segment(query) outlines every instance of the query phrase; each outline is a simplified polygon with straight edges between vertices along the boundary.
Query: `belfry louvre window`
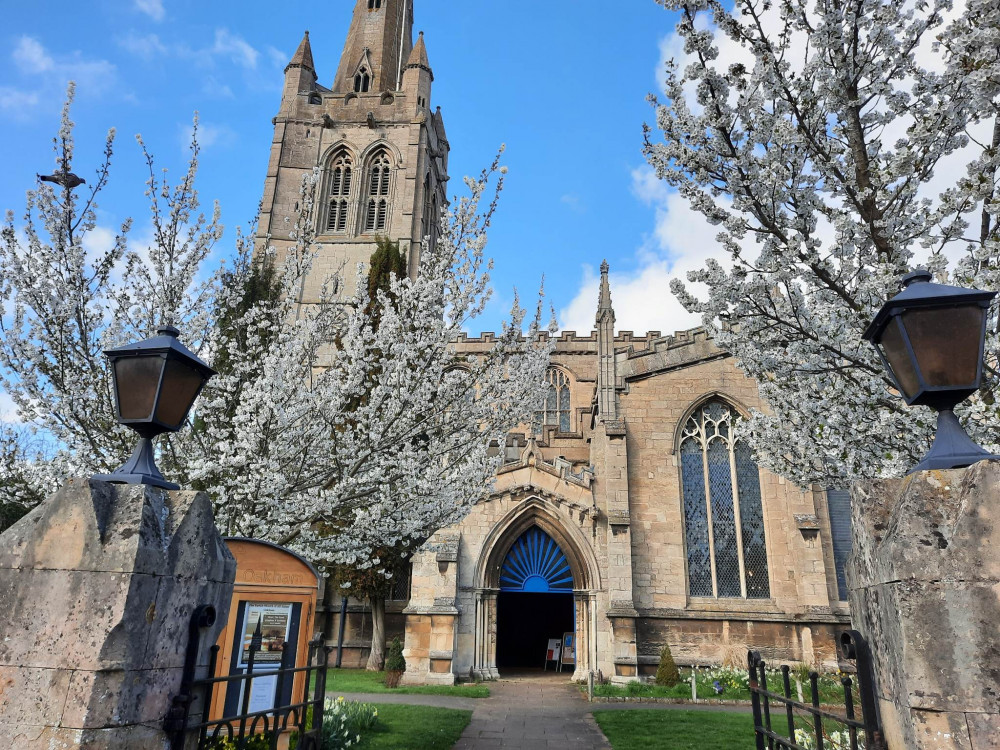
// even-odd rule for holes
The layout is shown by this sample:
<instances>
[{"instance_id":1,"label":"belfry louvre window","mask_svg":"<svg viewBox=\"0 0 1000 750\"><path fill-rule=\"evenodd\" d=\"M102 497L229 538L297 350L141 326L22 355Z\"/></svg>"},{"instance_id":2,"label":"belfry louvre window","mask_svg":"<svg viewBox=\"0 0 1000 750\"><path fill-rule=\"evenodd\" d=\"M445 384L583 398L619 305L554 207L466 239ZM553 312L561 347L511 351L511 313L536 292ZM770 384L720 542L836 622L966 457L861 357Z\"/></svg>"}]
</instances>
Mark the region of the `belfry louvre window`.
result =
<instances>
[{"instance_id":1,"label":"belfry louvre window","mask_svg":"<svg viewBox=\"0 0 1000 750\"><path fill-rule=\"evenodd\" d=\"M366 67L361 67L355 75L354 84L354 90L358 93L367 93L370 88L371 78L369 72Z\"/></svg>"},{"instance_id":2,"label":"belfry louvre window","mask_svg":"<svg viewBox=\"0 0 1000 750\"><path fill-rule=\"evenodd\" d=\"M391 165L388 155L383 151L377 154L372 161L369 172L368 189L368 196L365 213L364 222L365 232L384 232L388 223Z\"/></svg>"},{"instance_id":3,"label":"belfry louvre window","mask_svg":"<svg viewBox=\"0 0 1000 750\"><path fill-rule=\"evenodd\" d=\"M334 158L330 175L329 201L326 228L328 232L344 233L347 229L348 209L352 178L352 167L350 155L342 153Z\"/></svg>"},{"instance_id":4,"label":"belfry louvre window","mask_svg":"<svg viewBox=\"0 0 1000 750\"><path fill-rule=\"evenodd\" d=\"M555 368L550 368L546 376L549 386L542 407L535 413L534 430L535 435L541 435L543 426L552 425L557 426L560 432L570 432L571 426L570 387L568 378L564 372Z\"/></svg>"},{"instance_id":5,"label":"belfry louvre window","mask_svg":"<svg viewBox=\"0 0 1000 750\"><path fill-rule=\"evenodd\" d=\"M691 597L769 598L770 594L759 471L748 445L734 436L733 427L739 415L727 404L713 399L698 409L685 424L679 450L681 467L689 591Z\"/></svg>"}]
</instances>

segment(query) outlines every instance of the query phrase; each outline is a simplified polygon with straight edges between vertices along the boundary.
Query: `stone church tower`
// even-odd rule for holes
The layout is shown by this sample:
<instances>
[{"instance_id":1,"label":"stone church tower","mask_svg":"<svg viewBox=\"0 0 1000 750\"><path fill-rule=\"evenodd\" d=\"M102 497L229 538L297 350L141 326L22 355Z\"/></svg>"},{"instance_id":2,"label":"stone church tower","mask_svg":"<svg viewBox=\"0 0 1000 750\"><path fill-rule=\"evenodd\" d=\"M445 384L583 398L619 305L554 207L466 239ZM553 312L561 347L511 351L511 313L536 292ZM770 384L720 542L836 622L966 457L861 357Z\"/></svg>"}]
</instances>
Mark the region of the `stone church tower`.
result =
<instances>
[{"instance_id":1,"label":"stone church tower","mask_svg":"<svg viewBox=\"0 0 1000 750\"><path fill-rule=\"evenodd\" d=\"M318 258L302 292L302 303L315 302L322 283L333 276L339 296L351 296L355 290L357 265L369 262L379 236L398 241L408 260L409 274L416 275L422 242L434 243L438 216L446 202L447 166L449 149L440 108L432 109L432 73L422 33L413 44L413 0L357 0L335 79L322 86L314 64L308 30L286 69L280 109L274 121L274 132L259 222L258 244L267 239L279 252L293 244L291 237L300 208L302 179L317 169L320 177L312 220L317 228Z\"/></svg>"}]
</instances>

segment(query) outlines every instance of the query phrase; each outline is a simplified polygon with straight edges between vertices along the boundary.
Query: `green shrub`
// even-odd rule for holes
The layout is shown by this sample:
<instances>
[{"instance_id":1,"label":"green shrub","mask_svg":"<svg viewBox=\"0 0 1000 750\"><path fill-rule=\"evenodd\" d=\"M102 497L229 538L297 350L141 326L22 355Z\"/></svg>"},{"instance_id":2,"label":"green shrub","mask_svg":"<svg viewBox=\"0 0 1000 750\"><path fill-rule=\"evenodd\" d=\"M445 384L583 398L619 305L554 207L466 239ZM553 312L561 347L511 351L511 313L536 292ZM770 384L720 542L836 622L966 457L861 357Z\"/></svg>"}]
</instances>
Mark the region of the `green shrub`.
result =
<instances>
[{"instance_id":1,"label":"green shrub","mask_svg":"<svg viewBox=\"0 0 1000 750\"><path fill-rule=\"evenodd\" d=\"M378 711L375 705L355 701L341 702L341 709L346 719L346 723L351 732L356 734L360 734L375 727L378 722Z\"/></svg>"},{"instance_id":2,"label":"green shrub","mask_svg":"<svg viewBox=\"0 0 1000 750\"><path fill-rule=\"evenodd\" d=\"M656 684L662 686L671 687L677 685L680 681L680 677L679 672L672 655L669 645L665 645L660 653L660 660L655 679Z\"/></svg>"},{"instance_id":3,"label":"green shrub","mask_svg":"<svg viewBox=\"0 0 1000 750\"><path fill-rule=\"evenodd\" d=\"M398 638L394 638L387 648L385 664L385 673L386 671L385 683L388 688L393 688L398 687L401 678L406 669L406 664L402 653L403 648Z\"/></svg>"},{"instance_id":4,"label":"green shrub","mask_svg":"<svg viewBox=\"0 0 1000 750\"><path fill-rule=\"evenodd\" d=\"M335 699L326 699L322 731L322 750L341 750L352 746L361 741L362 732L373 728L377 722L378 712L375 706L354 701L346 701L342 696Z\"/></svg>"}]
</instances>

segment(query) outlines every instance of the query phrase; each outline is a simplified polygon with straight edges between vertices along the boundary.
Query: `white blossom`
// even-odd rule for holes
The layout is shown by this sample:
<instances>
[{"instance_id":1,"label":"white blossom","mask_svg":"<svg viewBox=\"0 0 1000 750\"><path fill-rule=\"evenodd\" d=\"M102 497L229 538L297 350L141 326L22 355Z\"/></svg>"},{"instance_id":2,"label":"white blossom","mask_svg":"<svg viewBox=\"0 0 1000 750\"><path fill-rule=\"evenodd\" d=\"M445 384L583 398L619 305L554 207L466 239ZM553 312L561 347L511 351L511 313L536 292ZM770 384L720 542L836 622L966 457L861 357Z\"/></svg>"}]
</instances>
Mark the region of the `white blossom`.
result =
<instances>
[{"instance_id":1,"label":"white blossom","mask_svg":"<svg viewBox=\"0 0 1000 750\"><path fill-rule=\"evenodd\" d=\"M417 279L395 278L390 293L368 301L363 267L357 267L359 294L345 302L325 290L318 305L297 305L297 293L318 249L314 236L315 175L304 180L293 249L278 260L273 250L240 234L232 267L206 269L206 259L222 233L217 205L210 217L201 216L194 182L199 147L193 137L190 167L176 186L169 183L139 139L150 172L145 192L150 201L154 243L144 251L129 248L126 238L132 222L125 222L112 247L93 257L83 251L83 238L96 224L94 199L107 180L114 135L108 135L104 163L89 193L57 195L47 183L28 193L28 211L19 227L10 213L0 236L0 382L16 404L19 418L52 445L54 456L31 465L39 487L66 475L113 471L127 458L136 437L115 422L110 374L102 350L149 336L163 323L179 327L182 341L210 363L225 360L224 371L210 381L193 409L191 427L159 439L158 463L168 478L205 489L212 495L222 531L288 544L320 562L368 564L375 548L417 545L441 527L455 522L490 493L507 432L526 421L542 396L550 345L541 335L541 298L532 318L516 302L496 341L473 356L458 356L453 342L484 310L490 295L487 233L504 179L498 160L477 179L466 179L469 191L445 217L436 246L423 248ZM256 265L268 259L278 263L279 297L247 302L244 289ZM74 157L68 102L56 147L59 166L67 169ZM241 335L225 336L217 323L224 316ZM487 207L480 206L495 177L497 190Z\"/></svg>"},{"instance_id":2,"label":"white blossom","mask_svg":"<svg viewBox=\"0 0 1000 750\"><path fill-rule=\"evenodd\" d=\"M681 14L677 32L685 42L686 64L669 63L663 101L654 100L662 142L646 131L647 161L720 231L718 237L729 263L710 262L687 278L708 288L700 298L678 279L671 288L689 310L700 313L720 343L759 384L767 409L756 413L746 426L765 466L801 483L833 484L862 476L895 476L910 468L929 446L934 420L929 409L906 407L862 333L880 306L898 291L898 278L916 265L927 265L942 282L997 290L1000 259L996 186L1000 141L998 86L1000 82L1000 6L991 0L969 0L958 14L947 0L905 4L888 0L791 0L779 3L658 0ZM987 339L988 376L982 390L963 411L972 436L996 448L998 335L994 307ZM934 195L935 169L971 153L971 160L961 180Z\"/></svg>"}]
</instances>

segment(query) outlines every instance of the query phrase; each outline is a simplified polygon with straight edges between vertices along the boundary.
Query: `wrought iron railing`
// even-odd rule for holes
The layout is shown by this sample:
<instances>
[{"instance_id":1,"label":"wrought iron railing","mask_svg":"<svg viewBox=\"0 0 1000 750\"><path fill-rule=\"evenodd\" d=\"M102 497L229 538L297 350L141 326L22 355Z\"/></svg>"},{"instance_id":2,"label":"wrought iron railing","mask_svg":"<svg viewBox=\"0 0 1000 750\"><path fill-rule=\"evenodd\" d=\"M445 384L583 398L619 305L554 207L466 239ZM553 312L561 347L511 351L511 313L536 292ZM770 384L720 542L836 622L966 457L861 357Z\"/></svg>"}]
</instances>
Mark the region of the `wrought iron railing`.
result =
<instances>
[{"instance_id":1,"label":"wrought iron railing","mask_svg":"<svg viewBox=\"0 0 1000 750\"><path fill-rule=\"evenodd\" d=\"M843 697L843 711L821 707L818 673L809 673L809 702L792 699L790 669L786 664L781 667L781 692L776 692L768 686L767 665L758 652L752 651L748 653L751 698L757 750L885 750L875 697L871 655L867 642L856 630L843 632L840 639L844 656L856 663L857 690L861 705L860 717L857 712L854 681L848 676L842 677Z\"/></svg>"},{"instance_id":2,"label":"wrought iron railing","mask_svg":"<svg viewBox=\"0 0 1000 750\"><path fill-rule=\"evenodd\" d=\"M175 699L164 725L172 740L172 750L182 750L195 734L198 750L212 750L223 747L246 750L253 740L256 749L262 740L270 750L276 750L282 732L298 732L297 750L320 750L328 662L331 649L318 637L309 643L307 666L295 668L288 642L282 644L281 660L279 668L255 669L256 658L262 647L261 626L258 622L248 650L246 671L224 676L214 677L218 663L219 645L213 645L210 651L208 677L195 679L194 674L200 648L201 630L214 624L215 613L212 607L199 607L193 615L181 692ZM275 706L265 710L250 711L253 681L262 678L274 679ZM209 718L218 687L227 693L232 686L239 686L239 711L219 718ZM289 683L293 685L299 674L304 682L303 700L295 702L294 696L289 703L284 700ZM199 697L202 716L192 724L190 719L191 707Z\"/></svg>"}]
</instances>

